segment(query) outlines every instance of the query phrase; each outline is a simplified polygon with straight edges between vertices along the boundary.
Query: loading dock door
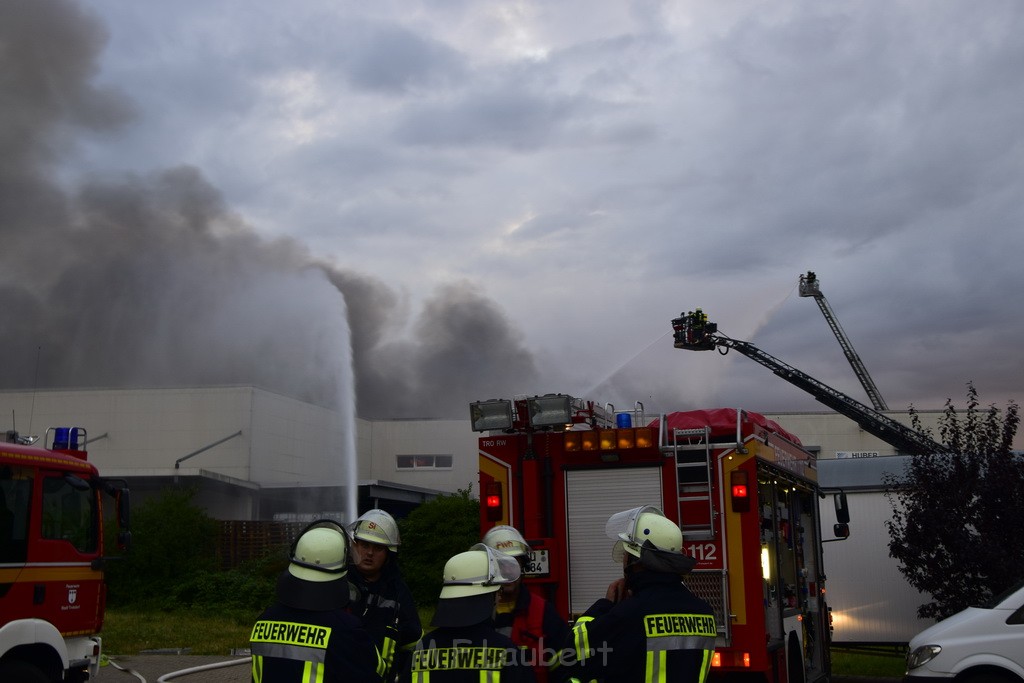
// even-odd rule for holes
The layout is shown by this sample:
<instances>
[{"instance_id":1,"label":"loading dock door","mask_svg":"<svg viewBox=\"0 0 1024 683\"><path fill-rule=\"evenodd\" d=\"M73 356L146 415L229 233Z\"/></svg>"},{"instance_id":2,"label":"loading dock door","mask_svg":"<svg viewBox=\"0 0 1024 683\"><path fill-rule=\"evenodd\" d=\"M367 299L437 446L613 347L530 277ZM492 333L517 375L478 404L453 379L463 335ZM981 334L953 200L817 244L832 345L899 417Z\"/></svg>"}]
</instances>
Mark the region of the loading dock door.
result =
<instances>
[{"instance_id":1,"label":"loading dock door","mask_svg":"<svg viewBox=\"0 0 1024 683\"><path fill-rule=\"evenodd\" d=\"M610 516L618 512L643 505L653 505L663 509L661 490L661 469L657 467L629 468L618 467L611 469L567 471L565 478L567 509L566 513L568 546L570 609L573 615L585 612L596 600L605 596L609 583L622 576L622 567L613 561L611 551L614 542L605 535L605 525Z\"/></svg>"}]
</instances>

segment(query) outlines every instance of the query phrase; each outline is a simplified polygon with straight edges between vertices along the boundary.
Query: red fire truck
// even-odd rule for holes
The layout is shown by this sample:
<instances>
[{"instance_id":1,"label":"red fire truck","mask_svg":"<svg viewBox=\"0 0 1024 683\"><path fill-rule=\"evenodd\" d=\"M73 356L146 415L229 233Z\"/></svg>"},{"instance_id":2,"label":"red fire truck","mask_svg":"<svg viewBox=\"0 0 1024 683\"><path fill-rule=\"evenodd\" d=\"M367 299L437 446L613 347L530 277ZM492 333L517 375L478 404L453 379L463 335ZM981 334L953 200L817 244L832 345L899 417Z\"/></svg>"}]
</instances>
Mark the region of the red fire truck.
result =
<instances>
[{"instance_id":1,"label":"red fire truck","mask_svg":"<svg viewBox=\"0 0 1024 683\"><path fill-rule=\"evenodd\" d=\"M826 605L815 454L803 448L798 438L759 414L732 408L670 413L649 421L639 403L626 412L559 393L471 404L472 429L479 432L479 461L482 529L508 523L520 529L533 548L525 580L552 601L570 621L588 608L623 571L611 558L612 543L604 534L604 524L613 513L645 504L658 506L683 529L685 550L699 562L684 583L713 606L719 628L712 676L783 683L823 680L829 675L829 617ZM837 538L849 536L844 496L837 496Z\"/></svg>"},{"instance_id":2,"label":"red fire truck","mask_svg":"<svg viewBox=\"0 0 1024 683\"><path fill-rule=\"evenodd\" d=\"M48 429L42 447L30 445L31 440L8 431L6 442L0 443L0 681L47 683L58 681L84 681L98 674L105 603L102 500L104 493L114 498L120 545L125 548L129 540L128 491L124 481L101 478L95 466L87 461L85 429L79 428Z\"/></svg>"}]
</instances>

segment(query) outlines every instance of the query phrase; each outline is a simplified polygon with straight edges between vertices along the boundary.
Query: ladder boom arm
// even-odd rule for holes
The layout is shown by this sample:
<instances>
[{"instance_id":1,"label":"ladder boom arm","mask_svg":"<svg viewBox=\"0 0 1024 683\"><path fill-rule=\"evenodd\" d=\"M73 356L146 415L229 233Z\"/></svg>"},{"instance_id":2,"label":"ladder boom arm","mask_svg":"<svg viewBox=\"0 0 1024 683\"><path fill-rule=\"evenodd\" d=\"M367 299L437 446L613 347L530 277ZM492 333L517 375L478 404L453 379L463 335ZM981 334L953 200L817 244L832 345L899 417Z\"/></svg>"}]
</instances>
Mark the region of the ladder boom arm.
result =
<instances>
[{"instance_id":1,"label":"ladder boom arm","mask_svg":"<svg viewBox=\"0 0 1024 683\"><path fill-rule=\"evenodd\" d=\"M865 366L846 335L825 297L820 290L820 284L813 272L809 272L805 275L801 275L799 283L799 296L804 297L810 297L814 299L842 349L856 376L867 394L870 401L876 411L887 411L888 407L877 387L870 376Z\"/></svg>"},{"instance_id":2,"label":"ladder boom arm","mask_svg":"<svg viewBox=\"0 0 1024 683\"><path fill-rule=\"evenodd\" d=\"M842 348L853 371L876 411L888 411L889 408L881 392L872 379L863 363L839 322L839 319L821 292L821 285L813 270L808 270L806 275L800 275L800 296L814 299L825 318L825 322L831 330Z\"/></svg>"},{"instance_id":3,"label":"ladder boom arm","mask_svg":"<svg viewBox=\"0 0 1024 683\"><path fill-rule=\"evenodd\" d=\"M837 339L853 370L868 396L874 408L879 411L886 411L888 407L860 358L853 348L833 313L825 297L821 296L814 298Z\"/></svg>"},{"instance_id":4,"label":"ladder boom arm","mask_svg":"<svg viewBox=\"0 0 1024 683\"><path fill-rule=\"evenodd\" d=\"M717 324L707 322L707 317L699 310L695 313L690 313L672 321L675 332L675 347L690 350L733 349L767 368L780 377L810 394L818 401L855 422L866 431L896 448L901 454L916 455L943 453L949 450L925 435L861 403L763 351L750 342L733 339L717 332Z\"/></svg>"}]
</instances>

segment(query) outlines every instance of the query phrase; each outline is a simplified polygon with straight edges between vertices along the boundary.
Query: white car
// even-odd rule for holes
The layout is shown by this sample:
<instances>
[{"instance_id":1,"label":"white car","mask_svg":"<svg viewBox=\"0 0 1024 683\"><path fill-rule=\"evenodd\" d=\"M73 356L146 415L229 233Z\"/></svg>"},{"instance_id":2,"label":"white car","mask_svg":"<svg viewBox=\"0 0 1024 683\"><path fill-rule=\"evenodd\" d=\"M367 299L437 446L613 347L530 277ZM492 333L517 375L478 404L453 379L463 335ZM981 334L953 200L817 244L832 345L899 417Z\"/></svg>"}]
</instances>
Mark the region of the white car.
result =
<instances>
[{"instance_id":1,"label":"white car","mask_svg":"<svg viewBox=\"0 0 1024 683\"><path fill-rule=\"evenodd\" d=\"M924 630L909 642L905 683L932 683L942 680L960 683L1024 683L1024 581L981 607L970 607Z\"/></svg>"}]
</instances>

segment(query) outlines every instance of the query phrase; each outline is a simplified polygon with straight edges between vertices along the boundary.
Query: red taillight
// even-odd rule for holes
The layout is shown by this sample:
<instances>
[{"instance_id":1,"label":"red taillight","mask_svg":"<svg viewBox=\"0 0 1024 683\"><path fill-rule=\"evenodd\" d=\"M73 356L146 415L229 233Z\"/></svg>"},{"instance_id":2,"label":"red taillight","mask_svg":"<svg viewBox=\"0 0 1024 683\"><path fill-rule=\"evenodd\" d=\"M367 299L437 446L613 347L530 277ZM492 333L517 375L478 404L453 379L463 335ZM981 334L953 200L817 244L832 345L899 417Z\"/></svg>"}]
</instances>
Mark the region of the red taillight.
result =
<instances>
[{"instance_id":1,"label":"red taillight","mask_svg":"<svg viewBox=\"0 0 1024 683\"><path fill-rule=\"evenodd\" d=\"M492 482L487 485L487 490L484 499L486 511L486 516L488 521L500 521L503 517L503 511L502 488L501 482Z\"/></svg>"},{"instance_id":2,"label":"red taillight","mask_svg":"<svg viewBox=\"0 0 1024 683\"><path fill-rule=\"evenodd\" d=\"M748 485L748 472L741 470L734 470L730 475L730 480L732 507L733 512L748 512L750 509L750 493Z\"/></svg>"},{"instance_id":3,"label":"red taillight","mask_svg":"<svg viewBox=\"0 0 1024 683\"><path fill-rule=\"evenodd\" d=\"M714 668L724 667L733 668L751 668L751 656L749 652L744 652L728 651L724 653L716 651L712 657L712 662L711 666Z\"/></svg>"}]
</instances>

